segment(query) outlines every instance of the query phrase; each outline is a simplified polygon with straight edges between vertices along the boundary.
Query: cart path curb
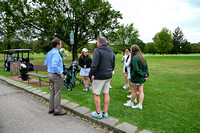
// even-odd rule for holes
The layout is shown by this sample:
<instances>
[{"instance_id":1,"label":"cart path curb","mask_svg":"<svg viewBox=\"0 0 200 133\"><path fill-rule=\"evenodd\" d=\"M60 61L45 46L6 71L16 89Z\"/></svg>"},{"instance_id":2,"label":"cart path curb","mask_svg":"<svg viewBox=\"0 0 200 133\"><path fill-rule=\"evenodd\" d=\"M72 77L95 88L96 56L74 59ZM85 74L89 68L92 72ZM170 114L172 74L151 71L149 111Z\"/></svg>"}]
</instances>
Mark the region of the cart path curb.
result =
<instances>
[{"instance_id":1,"label":"cart path curb","mask_svg":"<svg viewBox=\"0 0 200 133\"><path fill-rule=\"evenodd\" d=\"M112 117L101 119L94 118L90 115L92 114L87 112L91 111L90 109L83 106L79 107L79 104L71 102L70 101L66 99L62 99L61 102L62 109L63 108L69 111L70 111L76 115L87 120L94 122L102 126L102 127L106 127L107 129L112 130L117 133L133 133L137 130L137 126L135 126L126 122L116 125L119 120L115 118ZM45 92L31 86L26 85L20 82L18 82L12 79L8 78L4 76L0 76L0 80L3 80L8 83L16 87L26 91L30 93L40 97L49 102L49 97L50 95ZM154 133L152 132L147 130L143 130L138 133Z\"/></svg>"}]
</instances>

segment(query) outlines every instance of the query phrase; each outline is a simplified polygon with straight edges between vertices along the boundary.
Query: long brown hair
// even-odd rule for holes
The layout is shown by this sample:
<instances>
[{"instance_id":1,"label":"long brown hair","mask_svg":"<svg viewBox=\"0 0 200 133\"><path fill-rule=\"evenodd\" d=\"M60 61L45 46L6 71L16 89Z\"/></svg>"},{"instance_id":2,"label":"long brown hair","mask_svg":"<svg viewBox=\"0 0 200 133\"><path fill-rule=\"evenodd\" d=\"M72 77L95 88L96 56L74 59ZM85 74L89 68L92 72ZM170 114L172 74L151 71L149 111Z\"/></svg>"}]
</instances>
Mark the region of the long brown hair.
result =
<instances>
[{"instance_id":1,"label":"long brown hair","mask_svg":"<svg viewBox=\"0 0 200 133\"><path fill-rule=\"evenodd\" d=\"M145 66L146 66L145 60L139 47L140 46L133 44L135 45L132 45L130 49L131 51L131 61L129 65L131 65L132 60L133 56L135 56L137 54L141 60L142 61L142 65Z\"/></svg>"},{"instance_id":2,"label":"long brown hair","mask_svg":"<svg viewBox=\"0 0 200 133\"><path fill-rule=\"evenodd\" d=\"M80 56L81 58L82 59L83 59L84 53L83 51ZM89 53L88 52L88 57L90 57Z\"/></svg>"}]
</instances>

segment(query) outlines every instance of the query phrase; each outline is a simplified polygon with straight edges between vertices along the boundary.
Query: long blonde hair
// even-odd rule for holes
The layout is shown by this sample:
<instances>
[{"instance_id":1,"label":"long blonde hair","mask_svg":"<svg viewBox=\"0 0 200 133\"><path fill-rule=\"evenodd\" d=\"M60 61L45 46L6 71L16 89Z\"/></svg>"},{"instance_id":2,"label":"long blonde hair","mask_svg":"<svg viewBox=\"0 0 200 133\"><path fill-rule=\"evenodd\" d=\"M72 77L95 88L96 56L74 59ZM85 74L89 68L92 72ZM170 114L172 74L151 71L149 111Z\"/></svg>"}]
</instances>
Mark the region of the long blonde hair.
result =
<instances>
[{"instance_id":1,"label":"long blonde hair","mask_svg":"<svg viewBox=\"0 0 200 133\"><path fill-rule=\"evenodd\" d=\"M141 60L142 61L142 65L145 66L146 66L145 60L139 47L140 46L133 44L135 45L132 45L130 49L131 53L131 61L129 65L131 66L131 64L133 56L135 56L137 54Z\"/></svg>"}]
</instances>

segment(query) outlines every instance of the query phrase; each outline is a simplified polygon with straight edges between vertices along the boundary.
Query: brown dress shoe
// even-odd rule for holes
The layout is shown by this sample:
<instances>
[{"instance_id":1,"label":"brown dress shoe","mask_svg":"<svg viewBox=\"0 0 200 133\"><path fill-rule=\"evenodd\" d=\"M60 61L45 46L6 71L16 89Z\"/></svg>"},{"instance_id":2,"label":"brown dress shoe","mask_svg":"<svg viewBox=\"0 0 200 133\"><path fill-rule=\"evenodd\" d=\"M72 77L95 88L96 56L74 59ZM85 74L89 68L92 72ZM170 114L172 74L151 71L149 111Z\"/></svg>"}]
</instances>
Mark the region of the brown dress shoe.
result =
<instances>
[{"instance_id":1,"label":"brown dress shoe","mask_svg":"<svg viewBox=\"0 0 200 133\"><path fill-rule=\"evenodd\" d=\"M49 114L50 114L54 113L54 110L50 111L49 110Z\"/></svg>"},{"instance_id":2,"label":"brown dress shoe","mask_svg":"<svg viewBox=\"0 0 200 133\"><path fill-rule=\"evenodd\" d=\"M54 112L53 116L54 114L54 116L65 115L67 113L65 112Z\"/></svg>"}]
</instances>

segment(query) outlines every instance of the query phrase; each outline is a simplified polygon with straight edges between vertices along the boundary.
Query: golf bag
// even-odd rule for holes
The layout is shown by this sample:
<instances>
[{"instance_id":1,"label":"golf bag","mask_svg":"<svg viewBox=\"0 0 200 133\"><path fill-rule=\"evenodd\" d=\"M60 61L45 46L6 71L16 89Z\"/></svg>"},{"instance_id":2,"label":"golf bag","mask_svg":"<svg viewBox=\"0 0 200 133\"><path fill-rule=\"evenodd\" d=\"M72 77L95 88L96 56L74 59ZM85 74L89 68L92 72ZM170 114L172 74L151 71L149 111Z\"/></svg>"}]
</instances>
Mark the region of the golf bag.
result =
<instances>
[{"instance_id":1,"label":"golf bag","mask_svg":"<svg viewBox=\"0 0 200 133\"><path fill-rule=\"evenodd\" d=\"M75 62L71 63L70 67L68 69L66 65L63 66L64 70L63 72L64 76L64 84L68 89L69 90L73 91L72 90L73 87L74 89L76 78L76 74L80 72L80 67L79 69L78 63ZM80 81L79 81L80 83L82 82Z\"/></svg>"},{"instance_id":2,"label":"golf bag","mask_svg":"<svg viewBox=\"0 0 200 133\"><path fill-rule=\"evenodd\" d=\"M22 80L28 80L28 74L27 76L28 70L28 69L26 65L25 64L21 64L20 72L21 76L20 76Z\"/></svg>"}]
</instances>

